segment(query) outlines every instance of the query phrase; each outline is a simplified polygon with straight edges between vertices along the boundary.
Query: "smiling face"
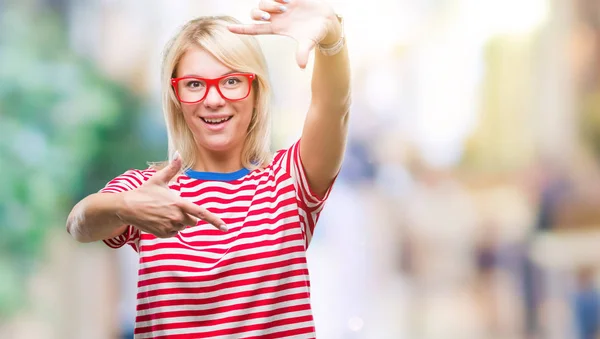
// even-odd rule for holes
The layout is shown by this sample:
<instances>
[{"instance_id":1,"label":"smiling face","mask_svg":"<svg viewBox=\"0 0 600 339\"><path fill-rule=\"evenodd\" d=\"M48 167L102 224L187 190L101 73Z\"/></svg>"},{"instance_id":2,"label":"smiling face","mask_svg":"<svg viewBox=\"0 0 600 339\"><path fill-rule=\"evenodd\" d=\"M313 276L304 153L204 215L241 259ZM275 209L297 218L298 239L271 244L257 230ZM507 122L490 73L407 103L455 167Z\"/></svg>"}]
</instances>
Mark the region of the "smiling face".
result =
<instances>
[{"instance_id":1,"label":"smiling face","mask_svg":"<svg viewBox=\"0 0 600 339\"><path fill-rule=\"evenodd\" d=\"M199 151L206 152L230 153L234 155L240 155L242 150L255 105L254 90L252 85L248 96L238 101L231 101L223 98L216 86L208 86L206 95L201 102L189 104L181 102L181 109L186 123L193 134ZM183 55L177 67L175 74L177 78L193 76L197 77L214 79L236 71L223 64L209 53L197 46L191 46ZM178 87L179 95L182 100L187 101L182 94L182 89L192 93L197 93L202 90L203 82L188 79L180 81ZM221 91L226 96L238 86L240 81L253 81L242 77L226 78L219 82Z\"/></svg>"}]
</instances>

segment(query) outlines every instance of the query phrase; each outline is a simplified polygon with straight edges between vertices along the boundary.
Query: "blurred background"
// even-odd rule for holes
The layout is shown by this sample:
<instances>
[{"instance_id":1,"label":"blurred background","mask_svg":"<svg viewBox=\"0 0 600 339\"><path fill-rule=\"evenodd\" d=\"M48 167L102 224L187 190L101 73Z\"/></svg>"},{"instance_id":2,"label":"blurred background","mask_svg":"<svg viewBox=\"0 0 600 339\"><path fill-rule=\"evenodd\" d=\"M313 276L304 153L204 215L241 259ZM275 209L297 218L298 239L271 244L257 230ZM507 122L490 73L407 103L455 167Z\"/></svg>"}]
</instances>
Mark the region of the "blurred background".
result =
<instances>
[{"instance_id":1,"label":"blurred background","mask_svg":"<svg viewBox=\"0 0 600 339\"><path fill-rule=\"evenodd\" d=\"M600 0L392 0L330 1L344 18L353 71L353 101L348 149L343 168L325 209L308 252L315 320L319 338L504 339L600 339L600 17ZM1 0L0 11L0 338L131 338L135 313L137 256L129 247L114 251L101 244L77 244L65 231L65 220L73 204L130 168L146 169L146 162L166 159L166 137L160 104L160 60L164 45L180 26L195 16L228 14L247 22L255 0L87 0ZM274 89L273 150L285 147L298 138L310 97L311 63L304 72L295 65L295 42L283 37L259 37L269 64Z\"/></svg>"}]
</instances>

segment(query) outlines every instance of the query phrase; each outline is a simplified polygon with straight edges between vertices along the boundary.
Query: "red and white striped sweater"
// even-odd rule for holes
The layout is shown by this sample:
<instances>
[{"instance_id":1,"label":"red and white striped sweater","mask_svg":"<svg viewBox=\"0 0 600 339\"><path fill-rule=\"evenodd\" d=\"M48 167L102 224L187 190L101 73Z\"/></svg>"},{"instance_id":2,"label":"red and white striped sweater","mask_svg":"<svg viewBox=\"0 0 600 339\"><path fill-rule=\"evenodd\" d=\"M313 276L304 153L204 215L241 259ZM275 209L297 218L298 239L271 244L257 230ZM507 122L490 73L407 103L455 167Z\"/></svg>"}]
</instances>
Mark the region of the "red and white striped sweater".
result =
<instances>
[{"instance_id":1,"label":"red and white striped sweater","mask_svg":"<svg viewBox=\"0 0 600 339\"><path fill-rule=\"evenodd\" d=\"M310 283L305 254L320 213L331 189L321 199L310 191L300 159L298 141L288 149L277 152L268 167L250 172L245 169L228 174L189 171L177 178L169 188L182 197L200 205L219 216L230 228L225 234L202 220L197 226L186 228L173 238L161 239L130 226L123 235L104 242L113 249L128 244L140 253L135 338L315 338L315 331L310 302ZM121 192L138 187L156 172L149 170L130 170L109 182L100 192Z\"/></svg>"}]
</instances>

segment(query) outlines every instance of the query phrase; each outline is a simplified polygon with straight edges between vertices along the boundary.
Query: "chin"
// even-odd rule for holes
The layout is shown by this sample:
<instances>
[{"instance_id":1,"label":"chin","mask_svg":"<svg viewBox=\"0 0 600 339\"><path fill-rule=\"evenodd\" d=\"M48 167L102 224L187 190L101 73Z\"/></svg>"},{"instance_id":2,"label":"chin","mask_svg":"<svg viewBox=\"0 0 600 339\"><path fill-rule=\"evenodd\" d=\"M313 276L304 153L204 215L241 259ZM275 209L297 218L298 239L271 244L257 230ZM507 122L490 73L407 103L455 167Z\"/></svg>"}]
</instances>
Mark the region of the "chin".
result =
<instances>
[{"instance_id":1,"label":"chin","mask_svg":"<svg viewBox=\"0 0 600 339\"><path fill-rule=\"evenodd\" d=\"M226 137L220 136L215 136L201 142L202 148L212 151L219 152L225 152L233 149L237 145L231 139Z\"/></svg>"}]
</instances>

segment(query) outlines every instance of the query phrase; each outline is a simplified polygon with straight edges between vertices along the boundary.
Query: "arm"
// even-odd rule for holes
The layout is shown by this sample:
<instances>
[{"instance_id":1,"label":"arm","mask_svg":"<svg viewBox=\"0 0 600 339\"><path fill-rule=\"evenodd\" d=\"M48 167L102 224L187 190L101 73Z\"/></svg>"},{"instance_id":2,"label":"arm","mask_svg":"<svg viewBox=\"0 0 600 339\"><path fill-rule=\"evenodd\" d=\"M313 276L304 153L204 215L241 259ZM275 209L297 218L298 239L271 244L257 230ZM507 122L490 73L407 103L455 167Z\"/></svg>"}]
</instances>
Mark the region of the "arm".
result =
<instances>
[{"instance_id":1,"label":"arm","mask_svg":"<svg viewBox=\"0 0 600 339\"><path fill-rule=\"evenodd\" d=\"M305 122L300 145L300 154L305 170L309 185L314 193L321 197L325 193L340 169L345 149L348 126L348 119L350 103L350 69L347 48L345 44L340 52L331 56L325 56L319 50L315 48L315 60L312 78L312 98ZM334 44L341 37L342 28L335 15L330 15L329 20L329 26L328 33L320 43L326 45Z\"/></svg>"},{"instance_id":2,"label":"arm","mask_svg":"<svg viewBox=\"0 0 600 339\"><path fill-rule=\"evenodd\" d=\"M181 167L181 160L177 157L168 166L156 173L140 186L133 189L112 193L95 193L85 198L74 207L69 215L66 226L69 233L79 242L90 242L111 239L124 233L128 225L161 238L172 237L189 225L193 226L197 225L198 219L204 220L223 231L227 231L227 226L221 219L204 208L182 198L170 190L168 183L179 171ZM125 189L123 185L117 185L113 189Z\"/></svg>"},{"instance_id":3,"label":"arm","mask_svg":"<svg viewBox=\"0 0 600 339\"><path fill-rule=\"evenodd\" d=\"M341 166L346 143L348 111L350 104L350 74L347 48L345 44L340 52L331 56L324 56L317 48L312 79L312 99L305 122L300 147L300 155L311 191L320 196L326 193ZM337 42L342 33L342 27L333 10L323 1L296 0L289 2L282 0L261 0L251 13L251 19L264 22L259 24L233 24L228 26L233 33L257 35L264 34L277 34L292 37L298 42L296 59L301 69L306 66L309 54L318 42L325 46Z\"/></svg>"},{"instance_id":4,"label":"arm","mask_svg":"<svg viewBox=\"0 0 600 339\"><path fill-rule=\"evenodd\" d=\"M88 196L75 205L68 217L66 225L67 231L76 241L85 243L108 239L115 237L125 232L127 226L123 222L118 216L120 206L123 206L123 193L95 193Z\"/></svg>"}]
</instances>

